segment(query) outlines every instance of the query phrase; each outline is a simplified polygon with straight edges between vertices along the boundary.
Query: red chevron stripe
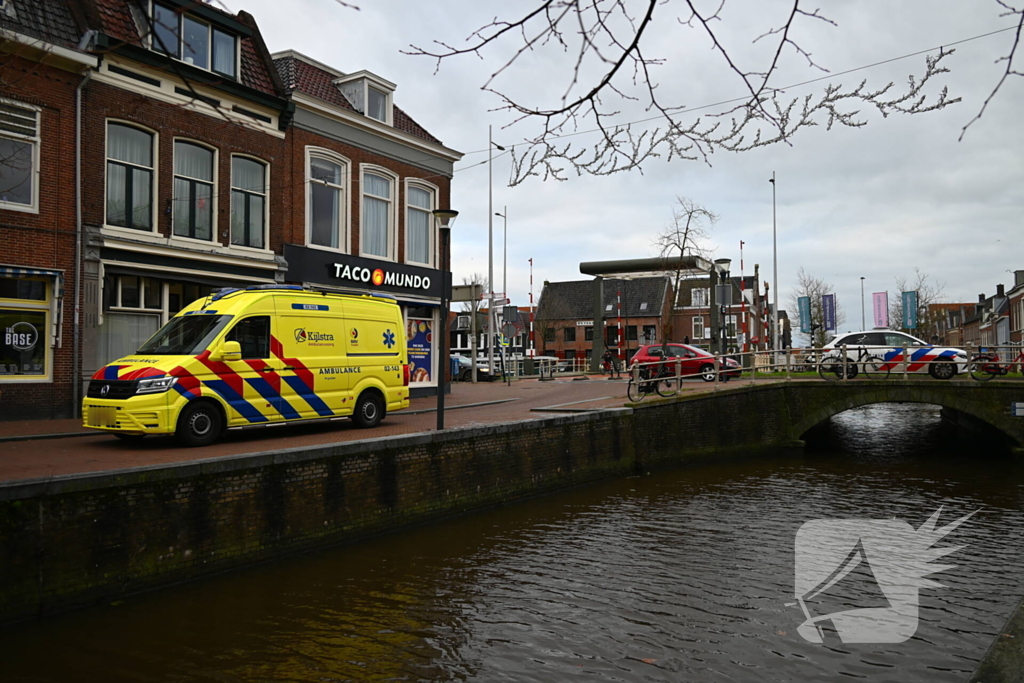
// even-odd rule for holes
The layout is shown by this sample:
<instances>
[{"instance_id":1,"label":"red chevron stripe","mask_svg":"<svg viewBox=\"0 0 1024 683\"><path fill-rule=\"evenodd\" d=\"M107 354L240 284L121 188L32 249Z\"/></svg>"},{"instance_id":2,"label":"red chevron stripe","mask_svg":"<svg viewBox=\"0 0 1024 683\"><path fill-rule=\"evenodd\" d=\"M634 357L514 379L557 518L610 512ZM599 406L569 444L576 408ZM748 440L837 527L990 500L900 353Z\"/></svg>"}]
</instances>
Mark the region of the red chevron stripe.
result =
<instances>
[{"instance_id":1,"label":"red chevron stripe","mask_svg":"<svg viewBox=\"0 0 1024 683\"><path fill-rule=\"evenodd\" d=\"M276 393L280 394L281 388L281 377L275 371L265 372L261 372L264 368L271 367L264 360L258 359L246 359L245 361L253 370L258 372L260 377L266 380L270 386Z\"/></svg>"},{"instance_id":2,"label":"red chevron stripe","mask_svg":"<svg viewBox=\"0 0 1024 683\"><path fill-rule=\"evenodd\" d=\"M227 384L241 396L244 396L244 383L243 378L239 375L229 366L225 363L220 361L209 361L210 351L206 350L195 358Z\"/></svg>"},{"instance_id":3,"label":"red chevron stripe","mask_svg":"<svg viewBox=\"0 0 1024 683\"><path fill-rule=\"evenodd\" d=\"M279 340L272 335L271 338L271 348L272 354L287 365L295 368L295 373L306 385L310 391L314 391L314 376L302 362L297 359L284 357L283 346Z\"/></svg>"},{"instance_id":4,"label":"red chevron stripe","mask_svg":"<svg viewBox=\"0 0 1024 683\"><path fill-rule=\"evenodd\" d=\"M197 397L202 395L201 382L187 370L178 365L167 374L178 377L177 384L187 391L191 392Z\"/></svg>"}]
</instances>

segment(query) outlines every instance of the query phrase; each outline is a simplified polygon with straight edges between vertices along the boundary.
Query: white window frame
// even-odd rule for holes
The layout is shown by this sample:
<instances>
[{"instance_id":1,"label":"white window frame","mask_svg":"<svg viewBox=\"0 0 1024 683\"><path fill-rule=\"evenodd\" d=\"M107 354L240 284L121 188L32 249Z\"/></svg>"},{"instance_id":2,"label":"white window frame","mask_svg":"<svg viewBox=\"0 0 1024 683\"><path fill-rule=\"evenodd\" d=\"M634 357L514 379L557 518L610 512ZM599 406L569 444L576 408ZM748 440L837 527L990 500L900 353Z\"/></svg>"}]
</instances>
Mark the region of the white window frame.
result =
<instances>
[{"instance_id":1,"label":"white window frame","mask_svg":"<svg viewBox=\"0 0 1024 683\"><path fill-rule=\"evenodd\" d=\"M223 28L214 25L209 21L188 12L178 12L178 26L176 31L178 40L178 56L170 55L160 50L153 35L154 31L149 31L148 45L149 49L167 57L205 71L241 83L241 36ZM204 67L197 64L186 62L184 56L184 47L183 24L185 16L199 23L207 25L209 55L208 53L209 67ZM229 75L223 72L213 70L214 29L234 38L234 75ZM148 8L149 22L155 22L155 13L154 6L160 4L169 9L175 9L167 3L162 3L157 0L150 0Z\"/></svg>"},{"instance_id":2,"label":"white window frame","mask_svg":"<svg viewBox=\"0 0 1024 683\"><path fill-rule=\"evenodd\" d=\"M41 136L41 108L15 100L0 97L1 103L35 112L35 137L30 137L10 131L0 130L0 137L31 144L32 150L32 168L30 175L32 182L30 204L25 204L0 200L0 209L37 214L39 213L39 189L41 178L40 158Z\"/></svg>"},{"instance_id":3,"label":"white window frame","mask_svg":"<svg viewBox=\"0 0 1024 683\"><path fill-rule=\"evenodd\" d=\"M261 164L264 169L264 183L263 240L264 246L263 248L234 244L232 240L231 229L231 214L229 210L226 245L231 249L251 252L264 253L271 251L269 226L271 209L270 210L271 192L270 182L271 176L271 164L266 160L253 155L233 152L230 156L229 175L229 183L230 191L234 192L233 173L233 163L235 158L247 159ZM252 194L258 193L238 188ZM230 206L230 194L228 200Z\"/></svg>"},{"instance_id":4,"label":"white window frame","mask_svg":"<svg viewBox=\"0 0 1024 683\"><path fill-rule=\"evenodd\" d=\"M707 329L703 315L692 317L692 323L693 333L690 339L702 339L706 338Z\"/></svg>"},{"instance_id":5,"label":"white window frame","mask_svg":"<svg viewBox=\"0 0 1024 683\"><path fill-rule=\"evenodd\" d=\"M143 313L161 315L167 310L167 288L165 282L155 277L144 275L130 275L114 274L115 284L114 300L108 310L119 312ZM123 277L139 277L139 297L140 307L129 307L122 305L122 293ZM161 305L157 308L145 307L145 293L151 283L160 289Z\"/></svg>"},{"instance_id":6,"label":"white window frame","mask_svg":"<svg viewBox=\"0 0 1024 683\"><path fill-rule=\"evenodd\" d=\"M438 250L439 238L437 225L431 212L437 208L439 189L436 185L417 179L406 179L404 195L405 199L404 226L404 232L405 252L404 259L406 263L430 267L438 267ZM409 204L409 191L413 188L422 190L430 193L430 209L427 210L429 231L428 260L424 262L412 260L409 254L409 219L410 211L424 211L419 207L414 207Z\"/></svg>"},{"instance_id":7,"label":"white window frame","mask_svg":"<svg viewBox=\"0 0 1024 683\"><path fill-rule=\"evenodd\" d=\"M360 169L360 190L359 195L360 217L360 256L372 259L397 262L397 208L399 204L396 194L399 189L399 178L397 174L381 166L366 164L361 164ZM387 255L383 256L366 252L364 248L365 210L365 177L368 173L384 177L391 181L391 197L389 202L387 236Z\"/></svg>"},{"instance_id":8,"label":"white window frame","mask_svg":"<svg viewBox=\"0 0 1024 683\"><path fill-rule=\"evenodd\" d=\"M215 147L191 138L181 137L173 137L172 142L172 160L171 169L172 175L171 196L172 204L170 234L172 240L183 240L194 243L221 246L218 233L218 204L219 150ZM174 196L174 178L180 177L186 180L207 183L207 181L177 174L174 169L174 157L175 147L178 142L194 145L205 149L213 153L212 163L211 216L211 236L209 240L187 236L179 235L174 232L174 215L180 206Z\"/></svg>"},{"instance_id":9,"label":"white window frame","mask_svg":"<svg viewBox=\"0 0 1024 683\"><path fill-rule=\"evenodd\" d=\"M691 306L696 307L708 307L710 304L710 288L698 288L696 287L691 289Z\"/></svg>"},{"instance_id":10,"label":"white window frame","mask_svg":"<svg viewBox=\"0 0 1024 683\"><path fill-rule=\"evenodd\" d=\"M352 162L346 157L330 150L308 145L305 149L305 178L307 185L305 196L305 245L311 248L347 254L351 254L351 176ZM339 232L338 247L336 248L312 243L312 205L311 190L308 186L312 182L310 166L313 158L319 158L342 166L341 197L339 211L339 219L342 224L338 226Z\"/></svg>"},{"instance_id":11,"label":"white window frame","mask_svg":"<svg viewBox=\"0 0 1024 683\"><path fill-rule=\"evenodd\" d=\"M160 160L159 155L160 143L159 134L156 130L129 120L114 118L106 118L104 126L104 151L103 228L125 235L151 234L160 236L158 203L159 173ZM153 159L151 197L151 227L150 231L122 226L111 225L106 222L107 214L107 196L108 170L110 159L107 155L108 151L109 126L113 123L135 128L148 133L152 136L152 155ZM117 160L113 160L118 163L124 163Z\"/></svg>"}]
</instances>

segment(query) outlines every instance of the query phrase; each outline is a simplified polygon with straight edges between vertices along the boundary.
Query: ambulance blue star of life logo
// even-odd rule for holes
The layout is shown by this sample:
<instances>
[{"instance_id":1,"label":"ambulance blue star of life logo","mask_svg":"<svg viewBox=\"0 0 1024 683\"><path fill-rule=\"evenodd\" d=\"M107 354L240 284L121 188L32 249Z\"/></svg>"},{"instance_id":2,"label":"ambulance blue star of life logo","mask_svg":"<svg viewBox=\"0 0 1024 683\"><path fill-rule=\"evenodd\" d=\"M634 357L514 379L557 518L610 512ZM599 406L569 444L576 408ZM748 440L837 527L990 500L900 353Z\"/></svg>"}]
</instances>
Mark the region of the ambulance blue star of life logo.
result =
<instances>
[{"instance_id":1,"label":"ambulance blue star of life logo","mask_svg":"<svg viewBox=\"0 0 1024 683\"><path fill-rule=\"evenodd\" d=\"M383 333L383 342L389 349L395 345L395 334L389 329Z\"/></svg>"},{"instance_id":2,"label":"ambulance blue star of life logo","mask_svg":"<svg viewBox=\"0 0 1024 683\"><path fill-rule=\"evenodd\" d=\"M923 577L955 567L930 563L967 546L932 547L977 512L972 512L938 529L934 528L941 512L941 506L916 530L903 520L851 519L820 519L805 522L796 534L795 601L785 606L799 606L806 618L797 628L798 634L811 643L825 643L825 632L822 625L829 621L843 643L901 643L912 637L918 628L919 588L944 588L942 584ZM822 613L830 604L839 607L860 607Z\"/></svg>"}]
</instances>

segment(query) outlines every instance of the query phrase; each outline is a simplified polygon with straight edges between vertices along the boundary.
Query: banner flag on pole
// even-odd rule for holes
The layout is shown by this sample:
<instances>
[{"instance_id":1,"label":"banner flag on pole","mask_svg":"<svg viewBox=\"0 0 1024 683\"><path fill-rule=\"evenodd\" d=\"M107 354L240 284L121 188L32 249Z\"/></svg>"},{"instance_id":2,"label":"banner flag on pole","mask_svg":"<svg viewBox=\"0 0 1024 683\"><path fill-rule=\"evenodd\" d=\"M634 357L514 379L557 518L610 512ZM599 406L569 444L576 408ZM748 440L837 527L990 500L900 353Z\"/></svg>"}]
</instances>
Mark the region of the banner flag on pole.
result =
<instances>
[{"instance_id":1,"label":"banner flag on pole","mask_svg":"<svg viewBox=\"0 0 1024 683\"><path fill-rule=\"evenodd\" d=\"M836 317L835 294L826 294L822 296L822 305L824 321L824 326L827 331L836 331Z\"/></svg>"},{"instance_id":2,"label":"banner flag on pole","mask_svg":"<svg viewBox=\"0 0 1024 683\"><path fill-rule=\"evenodd\" d=\"M902 293L903 329L916 329L918 320L918 291L906 291Z\"/></svg>"},{"instance_id":3,"label":"banner flag on pole","mask_svg":"<svg viewBox=\"0 0 1024 683\"><path fill-rule=\"evenodd\" d=\"M806 296L798 297L798 304L800 323L800 331L803 333L810 333L811 329L811 306L810 297Z\"/></svg>"},{"instance_id":4,"label":"banner flag on pole","mask_svg":"<svg viewBox=\"0 0 1024 683\"><path fill-rule=\"evenodd\" d=\"M872 293L874 326L877 328L888 328L888 299L887 292Z\"/></svg>"}]
</instances>

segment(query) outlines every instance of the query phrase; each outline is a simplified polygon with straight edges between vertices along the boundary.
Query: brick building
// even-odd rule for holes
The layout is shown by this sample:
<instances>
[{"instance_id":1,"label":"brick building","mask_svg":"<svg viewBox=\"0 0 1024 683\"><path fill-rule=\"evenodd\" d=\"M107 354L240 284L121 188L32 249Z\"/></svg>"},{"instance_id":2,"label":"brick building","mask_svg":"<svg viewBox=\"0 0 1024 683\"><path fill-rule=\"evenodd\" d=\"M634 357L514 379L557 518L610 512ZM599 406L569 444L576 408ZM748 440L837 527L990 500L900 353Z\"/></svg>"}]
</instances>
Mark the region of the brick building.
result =
<instances>
[{"instance_id":1,"label":"brick building","mask_svg":"<svg viewBox=\"0 0 1024 683\"><path fill-rule=\"evenodd\" d=\"M757 287L758 271L756 265L754 275L728 278L732 290L731 303L725 307L724 318L721 323L725 331L727 349L731 352L738 351L743 344L745 329L748 348L767 349L770 345L770 336L763 333L766 321L767 303ZM706 349L711 349L713 341L717 339L717 334L712 328L712 318L710 306L710 278L704 277L680 279L673 309L672 341L685 341ZM751 340L756 338L757 342L751 345Z\"/></svg>"},{"instance_id":2,"label":"brick building","mask_svg":"<svg viewBox=\"0 0 1024 683\"><path fill-rule=\"evenodd\" d=\"M79 290L76 253L76 159L80 148L76 136L77 97L97 59L76 49L81 34L68 6L46 0L25 0L0 7L0 179L0 419L71 417L78 410L72 382L79 341L75 305Z\"/></svg>"},{"instance_id":3,"label":"brick building","mask_svg":"<svg viewBox=\"0 0 1024 683\"><path fill-rule=\"evenodd\" d=\"M76 415L82 384L96 368L131 352L188 303L219 288L289 282L331 289L384 290L400 299L410 339L410 360L419 366L417 393L436 391L437 360L431 330L438 320L443 267L432 210L448 207L452 163L462 155L445 147L392 102L395 84L366 71L347 74L293 52L270 56L253 16L187 0L22 0L0 4L0 25L3 29L0 105L0 315L5 334L0 363L0 419Z\"/></svg>"},{"instance_id":4,"label":"brick building","mask_svg":"<svg viewBox=\"0 0 1024 683\"><path fill-rule=\"evenodd\" d=\"M412 391L413 397L436 393L438 373L448 367L439 357L434 331L439 324L440 301L449 259L439 248L439 233L431 211L448 206L454 162L463 155L446 147L393 102L395 84L366 70L347 74L292 50L273 55L295 113L286 142L292 173L291 180L284 192L289 198L283 238L287 281L328 290L382 291L397 298L406 322L410 363L414 365Z\"/></svg>"},{"instance_id":5,"label":"brick building","mask_svg":"<svg viewBox=\"0 0 1024 683\"><path fill-rule=\"evenodd\" d=\"M1014 286L1006 292L1008 301L1010 330L1010 341L1016 344L1024 343L1024 270L1015 270L1014 275Z\"/></svg>"},{"instance_id":6,"label":"brick building","mask_svg":"<svg viewBox=\"0 0 1024 683\"><path fill-rule=\"evenodd\" d=\"M664 340L672 312L672 303L670 279L667 275L632 279L603 279L604 321L604 345L628 360L639 346ZM552 356L568 360L591 359L595 332L594 315L594 285L592 280L587 281L545 282L537 308L534 327L537 355Z\"/></svg>"}]
</instances>

